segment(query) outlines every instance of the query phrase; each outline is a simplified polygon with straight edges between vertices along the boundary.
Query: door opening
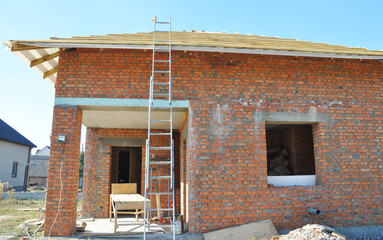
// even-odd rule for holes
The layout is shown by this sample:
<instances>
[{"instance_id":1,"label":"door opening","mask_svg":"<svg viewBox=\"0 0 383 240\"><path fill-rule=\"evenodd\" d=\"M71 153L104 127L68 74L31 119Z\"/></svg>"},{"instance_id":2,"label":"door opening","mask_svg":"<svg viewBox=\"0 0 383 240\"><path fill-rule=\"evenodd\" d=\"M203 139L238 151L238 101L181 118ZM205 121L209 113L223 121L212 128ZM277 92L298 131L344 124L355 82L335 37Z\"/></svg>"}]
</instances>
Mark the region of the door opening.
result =
<instances>
[{"instance_id":1,"label":"door opening","mask_svg":"<svg viewBox=\"0 0 383 240\"><path fill-rule=\"evenodd\" d=\"M142 147L112 147L111 183L137 183L137 193L141 194L141 174L142 152Z\"/></svg>"}]
</instances>

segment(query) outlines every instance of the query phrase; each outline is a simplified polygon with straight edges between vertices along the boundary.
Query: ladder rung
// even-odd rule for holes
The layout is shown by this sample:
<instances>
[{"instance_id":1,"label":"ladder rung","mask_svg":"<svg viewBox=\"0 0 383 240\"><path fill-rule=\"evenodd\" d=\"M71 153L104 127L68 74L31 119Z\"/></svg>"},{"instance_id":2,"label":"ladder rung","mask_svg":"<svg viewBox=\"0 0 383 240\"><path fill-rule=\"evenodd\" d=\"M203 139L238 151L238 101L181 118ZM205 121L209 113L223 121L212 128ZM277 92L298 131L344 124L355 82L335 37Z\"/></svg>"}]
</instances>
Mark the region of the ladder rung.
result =
<instances>
[{"instance_id":1,"label":"ladder rung","mask_svg":"<svg viewBox=\"0 0 383 240\"><path fill-rule=\"evenodd\" d=\"M159 30L154 32L165 32L169 33L169 31L163 30Z\"/></svg>"},{"instance_id":2,"label":"ladder rung","mask_svg":"<svg viewBox=\"0 0 383 240\"><path fill-rule=\"evenodd\" d=\"M170 40L169 39L165 40L161 40L155 39L156 42L170 42Z\"/></svg>"},{"instance_id":3,"label":"ladder rung","mask_svg":"<svg viewBox=\"0 0 383 240\"><path fill-rule=\"evenodd\" d=\"M152 71L155 73L168 73L171 71L166 70L168 71L158 70Z\"/></svg>"},{"instance_id":4,"label":"ladder rung","mask_svg":"<svg viewBox=\"0 0 383 240\"><path fill-rule=\"evenodd\" d=\"M170 105L168 106L153 106L153 104L151 108L154 109L170 109Z\"/></svg>"},{"instance_id":5,"label":"ladder rung","mask_svg":"<svg viewBox=\"0 0 383 240\"><path fill-rule=\"evenodd\" d=\"M148 178L151 179L149 178L153 179L169 179L172 177L170 176L152 176L150 177Z\"/></svg>"},{"instance_id":6,"label":"ladder rung","mask_svg":"<svg viewBox=\"0 0 383 240\"><path fill-rule=\"evenodd\" d=\"M169 82L153 82L153 84L162 85L169 85Z\"/></svg>"},{"instance_id":7,"label":"ladder rung","mask_svg":"<svg viewBox=\"0 0 383 240\"><path fill-rule=\"evenodd\" d=\"M147 209L147 211L173 211L173 208L164 208L162 209Z\"/></svg>"},{"instance_id":8,"label":"ladder rung","mask_svg":"<svg viewBox=\"0 0 383 240\"><path fill-rule=\"evenodd\" d=\"M155 225L148 225L145 227L150 228L158 228L169 227L173 227L173 225L165 224L167 225L157 224Z\"/></svg>"},{"instance_id":9,"label":"ladder rung","mask_svg":"<svg viewBox=\"0 0 383 240\"><path fill-rule=\"evenodd\" d=\"M170 22L154 22L157 24L170 24Z\"/></svg>"},{"instance_id":10,"label":"ladder rung","mask_svg":"<svg viewBox=\"0 0 383 240\"><path fill-rule=\"evenodd\" d=\"M166 49L155 49L155 52L170 52L170 50Z\"/></svg>"},{"instance_id":11,"label":"ladder rung","mask_svg":"<svg viewBox=\"0 0 383 240\"><path fill-rule=\"evenodd\" d=\"M160 165L171 164L171 161L152 161L148 163L151 163L149 164L156 165Z\"/></svg>"},{"instance_id":12,"label":"ladder rung","mask_svg":"<svg viewBox=\"0 0 383 240\"><path fill-rule=\"evenodd\" d=\"M169 60L154 60L154 62L169 62Z\"/></svg>"},{"instance_id":13,"label":"ladder rung","mask_svg":"<svg viewBox=\"0 0 383 240\"><path fill-rule=\"evenodd\" d=\"M171 133L150 133L150 135L171 135Z\"/></svg>"},{"instance_id":14,"label":"ladder rung","mask_svg":"<svg viewBox=\"0 0 383 240\"><path fill-rule=\"evenodd\" d=\"M149 149L156 150L170 150L173 148L169 147L149 147Z\"/></svg>"},{"instance_id":15,"label":"ladder rung","mask_svg":"<svg viewBox=\"0 0 383 240\"><path fill-rule=\"evenodd\" d=\"M171 94L157 93L153 93L153 96L168 96Z\"/></svg>"},{"instance_id":16,"label":"ladder rung","mask_svg":"<svg viewBox=\"0 0 383 240\"><path fill-rule=\"evenodd\" d=\"M171 195L174 193L170 192L151 192L153 193L147 192L148 195Z\"/></svg>"},{"instance_id":17,"label":"ladder rung","mask_svg":"<svg viewBox=\"0 0 383 240\"><path fill-rule=\"evenodd\" d=\"M161 120L156 119L152 119L149 121L156 122L169 122L172 120L168 120L160 119Z\"/></svg>"}]
</instances>

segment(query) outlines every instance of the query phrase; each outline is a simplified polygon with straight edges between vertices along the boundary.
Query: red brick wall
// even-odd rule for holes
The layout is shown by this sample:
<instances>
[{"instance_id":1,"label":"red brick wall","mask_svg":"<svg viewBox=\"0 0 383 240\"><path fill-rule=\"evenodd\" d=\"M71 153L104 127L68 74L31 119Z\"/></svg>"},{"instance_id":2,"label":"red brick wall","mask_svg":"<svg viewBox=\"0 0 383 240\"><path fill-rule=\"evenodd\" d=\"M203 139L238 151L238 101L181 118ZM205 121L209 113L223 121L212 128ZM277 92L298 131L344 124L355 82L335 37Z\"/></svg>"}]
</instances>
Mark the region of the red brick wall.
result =
<instances>
[{"instance_id":1,"label":"red brick wall","mask_svg":"<svg viewBox=\"0 0 383 240\"><path fill-rule=\"evenodd\" d=\"M63 236L72 234L75 229L75 225L77 217L77 204L78 192L79 170L80 148L81 129L82 117L82 110L75 106L68 106L63 105L54 107L54 112L51 139L51 143L48 174L48 184L46 200L46 209L44 231L45 236ZM58 135L66 135L65 143L59 142L57 140Z\"/></svg>"},{"instance_id":2,"label":"red brick wall","mask_svg":"<svg viewBox=\"0 0 383 240\"><path fill-rule=\"evenodd\" d=\"M184 217L184 221L188 222L187 198L187 137L186 133L188 126L188 118L186 115L184 121L182 124L180 128L180 140L181 138L180 145L180 187L181 195L180 193L181 200L180 202L182 207L180 212L183 216Z\"/></svg>"},{"instance_id":3,"label":"red brick wall","mask_svg":"<svg viewBox=\"0 0 383 240\"><path fill-rule=\"evenodd\" d=\"M87 134L84 171L83 204L82 213L83 217L107 217L108 215L111 178L111 168L112 154L111 150L112 146L103 144L101 138L147 138L147 129L111 129L87 128ZM174 131L175 152L174 156L175 160L175 183L179 182L179 135L178 131ZM144 182L145 146L142 146L141 187L140 185L142 196L144 193ZM169 142L168 137L164 136L152 140L153 146L158 146L163 142ZM179 213L179 192L177 192L176 204ZM167 197L162 197L160 202L167 205ZM162 181L161 187L164 188L166 184ZM153 204L156 204L155 198L153 198ZM167 156L168 152L167 150L164 154ZM161 152L155 152L160 156Z\"/></svg>"},{"instance_id":4,"label":"red brick wall","mask_svg":"<svg viewBox=\"0 0 383 240\"><path fill-rule=\"evenodd\" d=\"M313 138L312 129L310 125L296 125L291 127L291 131L293 134L292 143L294 155L294 159L293 164L297 175L315 175L315 160L313 148Z\"/></svg>"},{"instance_id":5,"label":"red brick wall","mask_svg":"<svg viewBox=\"0 0 383 240\"><path fill-rule=\"evenodd\" d=\"M383 80L383 63L370 60L357 60L218 53L186 52L173 51L173 91L175 99L186 99L190 100L189 119L189 130L187 142L187 166L189 218L189 228L191 232L203 232L271 217L277 228L297 227L308 222L307 207L314 206L322 209L323 214L314 221L330 225L381 224L383 218L381 177L382 173L383 124L382 120ZM56 88L56 97L147 98L151 65L151 51L136 50L92 50L80 49L76 51L65 51L61 53ZM265 123L254 123L253 112L310 112L327 113L330 119L328 123L316 124L313 130L317 185L308 187L267 187Z\"/></svg>"}]
</instances>

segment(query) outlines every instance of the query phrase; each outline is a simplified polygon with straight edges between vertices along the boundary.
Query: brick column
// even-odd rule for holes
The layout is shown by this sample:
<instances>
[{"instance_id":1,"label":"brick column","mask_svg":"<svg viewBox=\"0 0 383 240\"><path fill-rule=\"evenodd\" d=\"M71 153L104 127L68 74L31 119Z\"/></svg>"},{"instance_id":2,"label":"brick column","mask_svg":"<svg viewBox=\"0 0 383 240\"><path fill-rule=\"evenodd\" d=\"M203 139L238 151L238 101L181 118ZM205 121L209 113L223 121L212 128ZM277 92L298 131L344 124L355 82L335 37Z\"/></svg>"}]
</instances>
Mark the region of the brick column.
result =
<instances>
[{"instance_id":1,"label":"brick column","mask_svg":"<svg viewBox=\"0 0 383 240\"><path fill-rule=\"evenodd\" d=\"M78 191L79 169L80 143L81 136L82 110L77 106L59 105L54 107L54 112L51 139L51 144L48 175L48 186L46 200L45 226L44 235L57 236L65 236L70 235L75 231L75 227L77 215L77 203ZM58 135L65 135L65 142L59 142L57 139ZM60 179L61 172L61 181Z\"/></svg>"}]
</instances>

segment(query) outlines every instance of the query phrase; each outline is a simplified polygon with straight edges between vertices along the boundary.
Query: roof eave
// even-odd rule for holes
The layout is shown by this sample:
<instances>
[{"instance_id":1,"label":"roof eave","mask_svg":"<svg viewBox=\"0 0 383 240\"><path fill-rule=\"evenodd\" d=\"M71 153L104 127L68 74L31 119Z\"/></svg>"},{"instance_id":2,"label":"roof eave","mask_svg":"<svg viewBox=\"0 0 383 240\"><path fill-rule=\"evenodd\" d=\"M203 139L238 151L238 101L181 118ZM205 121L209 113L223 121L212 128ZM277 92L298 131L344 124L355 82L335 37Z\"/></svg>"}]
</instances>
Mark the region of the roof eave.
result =
<instances>
[{"instance_id":1,"label":"roof eave","mask_svg":"<svg viewBox=\"0 0 383 240\"><path fill-rule=\"evenodd\" d=\"M0 137L0 141L1 141L7 142L15 144L20 145L31 148L35 148L38 147L34 144L32 142L27 144L28 143L22 143L15 141Z\"/></svg>"},{"instance_id":2,"label":"roof eave","mask_svg":"<svg viewBox=\"0 0 383 240\"><path fill-rule=\"evenodd\" d=\"M59 58L59 51L63 48L89 48L96 49L100 48L105 49L133 49L152 50L153 46L151 45L114 44L98 43L78 43L48 42L39 41L35 42L25 41L10 41L7 43L2 43L7 47L32 68L38 72L42 76L54 85L55 85L57 76L57 69ZM383 61L383 55L373 55L347 54L323 52L296 51L290 50L253 49L247 48L212 47L194 46L185 46L173 45L171 50L186 51L209 52L232 53L268 55L303 57L328 58L349 59L374 60Z\"/></svg>"},{"instance_id":3,"label":"roof eave","mask_svg":"<svg viewBox=\"0 0 383 240\"><path fill-rule=\"evenodd\" d=\"M258 54L265 55L293 56L309 57L332 58L360 59L366 59L379 60L383 59L383 55L372 55L350 54L345 54L325 52L293 51L295 50L280 50L260 49L240 48L218 47L210 47L188 46L183 46L173 45L171 50L188 51L217 52L230 53ZM30 42L26 42L18 41L17 44L34 46L36 49L41 48L84 48L125 49L145 49L150 50L154 47L151 45L145 45L113 44L97 43L93 44L85 43L66 43Z\"/></svg>"}]
</instances>

